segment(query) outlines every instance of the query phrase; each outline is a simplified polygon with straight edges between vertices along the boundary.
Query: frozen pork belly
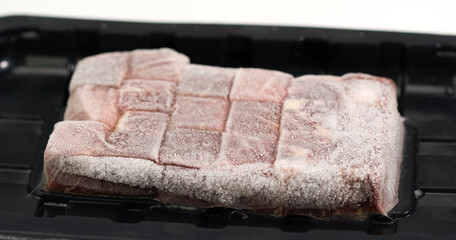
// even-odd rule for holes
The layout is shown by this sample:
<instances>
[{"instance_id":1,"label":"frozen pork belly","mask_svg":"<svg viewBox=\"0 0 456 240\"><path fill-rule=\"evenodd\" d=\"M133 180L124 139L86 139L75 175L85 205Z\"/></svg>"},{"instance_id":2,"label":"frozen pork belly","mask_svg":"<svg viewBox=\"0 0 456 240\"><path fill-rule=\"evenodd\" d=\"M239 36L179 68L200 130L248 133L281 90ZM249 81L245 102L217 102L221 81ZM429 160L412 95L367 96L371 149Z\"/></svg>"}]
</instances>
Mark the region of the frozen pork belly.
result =
<instances>
[{"instance_id":1,"label":"frozen pork belly","mask_svg":"<svg viewBox=\"0 0 456 240\"><path fill-rule=\"evenodd\" d=\"M213 207L228 207L276 214L353 215L377 213L386 214L397 204L403 134L402 121L397 109L395 82L388 79L359 73L340 76L322 76L310 75L294 78L288 74L273 70L242 68L238 69L190 64L187 57L170 49L155 49L102 54L84 59L78 63L70 84L70 93L64 121L56 124L48 142L44 157L44 171L47 178L46 190L81 194L128 196L152 198L167 203L204 208Z\"/></svg>"}]
</instances>

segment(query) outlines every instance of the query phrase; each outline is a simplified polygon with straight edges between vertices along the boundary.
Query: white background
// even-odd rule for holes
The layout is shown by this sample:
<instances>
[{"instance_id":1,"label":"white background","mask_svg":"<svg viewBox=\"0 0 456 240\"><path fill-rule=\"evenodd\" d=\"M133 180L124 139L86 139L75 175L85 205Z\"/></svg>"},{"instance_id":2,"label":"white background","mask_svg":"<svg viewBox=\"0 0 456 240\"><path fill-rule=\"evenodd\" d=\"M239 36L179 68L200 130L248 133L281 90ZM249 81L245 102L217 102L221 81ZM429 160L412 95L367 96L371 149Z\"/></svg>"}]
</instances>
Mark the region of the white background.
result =
<instances>
[{"instance_id":1,"label":"white background","mask_svg":"<svg viewBox=\"0 0 456 240\"><path fill-rule=\"evenodd\" d=\"M0 16L15 15L27 15L50 16L74 18L153 22L223 23L302 26L342 28L410 32L445 34L456 35L456 1L433 0L429 1L391 0L364 1L356 0L343 1L319 0L307 1L275 0L271 1L265 0L227 0L223 1L199 0L186 1L168 0L151 1L125 0L118 1L112 0L84 0L58 1L46 0L42 1L8 0L0 0Z\"/></svg>"}]
</instances>

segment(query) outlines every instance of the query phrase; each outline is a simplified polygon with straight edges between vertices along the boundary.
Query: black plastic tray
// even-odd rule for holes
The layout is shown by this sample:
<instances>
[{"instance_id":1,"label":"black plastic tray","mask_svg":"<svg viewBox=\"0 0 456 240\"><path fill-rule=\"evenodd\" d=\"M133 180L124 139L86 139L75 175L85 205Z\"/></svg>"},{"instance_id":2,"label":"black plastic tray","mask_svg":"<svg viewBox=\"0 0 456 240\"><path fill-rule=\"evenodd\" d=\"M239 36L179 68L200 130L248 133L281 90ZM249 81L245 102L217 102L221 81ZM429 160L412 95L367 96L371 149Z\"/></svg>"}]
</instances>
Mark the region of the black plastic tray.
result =
<instances>
[{"instance_id":1,"label":"black plastic tray","mask_svg":"<svg viewBox=\"0 0 456 240\"><path fill-rule=\"evenodd\" d=\"M28 17L0 17L0 238L11 236L104 239L157 238L239 238L266 239L321 238L332 239L346 237L357 239L375 238L382 234L385 238L412 239L436 237L456 238L456 142L456 37L450 36L289 27L131 23ZM42 155L53 124L59 120L65 107L69 80L76 61L85 56L107 51L170 47L186 54L196 63L222 66L271 68L295 74L342 74L348 72L362 72L389 77L397 82L399 109L408 122L400 189L400 204L393 210L392 219L376 215L361 221L342 219L325 220L294 216L279 218L220 208L204 211L184 210L161 205L157 202L110 198L94 198L75 195L51 194L37 190L30 194L38 186L42 176Z\"/></svg>"}]
</instances>

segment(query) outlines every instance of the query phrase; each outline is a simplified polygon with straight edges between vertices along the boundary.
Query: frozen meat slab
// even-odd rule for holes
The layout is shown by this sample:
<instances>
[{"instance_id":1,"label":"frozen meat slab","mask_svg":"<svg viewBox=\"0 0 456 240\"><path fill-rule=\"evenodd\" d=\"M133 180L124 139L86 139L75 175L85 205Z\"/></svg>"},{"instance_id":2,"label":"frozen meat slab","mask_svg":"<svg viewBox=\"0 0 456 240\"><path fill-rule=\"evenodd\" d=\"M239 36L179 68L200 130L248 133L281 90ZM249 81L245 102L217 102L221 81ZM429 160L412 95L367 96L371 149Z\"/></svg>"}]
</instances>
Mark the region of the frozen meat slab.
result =
<instances>
[{"instance_id":1,"label":"frozen meat slab","mask_svg":"<svg viewBox=\"0 0 456 240\"><path fill-rule=\"evenodd\" d=\"M70 85L70 95L64 121L56 124L45 151L44 162L48 190L84 194L146 197L184 206L209 207L220 206L270 212L279 215L289 214L324 213L364 214L375 213L387 214L397 203L401 160L402 124L397 108L395 83L388 79L362 74L347 74L341 77L308 75L296 78L278 71L247 68L234 69L190 64L187 57L170 49L155 49L102 54L83 59L77 66Z\"/></svg>"}]
</instances>

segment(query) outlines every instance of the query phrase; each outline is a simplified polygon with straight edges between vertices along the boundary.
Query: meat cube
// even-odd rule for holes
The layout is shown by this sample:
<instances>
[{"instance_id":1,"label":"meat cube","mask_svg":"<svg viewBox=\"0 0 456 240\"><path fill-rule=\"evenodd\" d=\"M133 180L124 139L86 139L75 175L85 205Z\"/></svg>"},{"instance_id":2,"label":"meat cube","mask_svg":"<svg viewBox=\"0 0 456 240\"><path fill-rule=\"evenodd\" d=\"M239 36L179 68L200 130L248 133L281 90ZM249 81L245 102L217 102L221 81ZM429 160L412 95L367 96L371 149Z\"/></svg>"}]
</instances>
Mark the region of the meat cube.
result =
<instances>
[{"instance_id":1,"label":"meat cube","mask_svg":"<svg viewBox=\"0 0 456 240\"><path fill-rule=\"evenodd\" d=\"M165 81L178 82L184 67L189 63L189 59L185 55L178 53L171 49L165 48L153 50L136 50L131 53L130 72L128 76L129 79L160 80Z\"/></svg>"},{"instance_id":2,"label":"meat cube","mask_svg":"<svg viewBox=\"0 0 456 240\"><path fill-rule=\"evenodd\" d=\"M283 130L278 144L278 153L275 165L277 167L283 168L299 166L305 167L308 166L315 166L324 162L329 162L329 156L335 148L336 144L333 139L332 132L323 130L311 132L291 131Z\"/></svg>"},{"instance_id":3,"label":"meat cube","mask_svg":"<svg viewBox=\"0 0 456 240\"><path fill-rule=\"evenodd\" d=\"M45 159L53 158L57 158L65 156L76 156L80 155L93 156L102 156L108 151L105 140L110 131L109 127L101 122L93 121L64 121L56 124L48 142L45 152Z\"/></svg>"},{"instance_id":4,"label":"meat cube","mask_svg":"<svg viewBox=\"0 0 456 240\"><path fill-rule=\"evenodd\" d=\"M108 156L116 156L132 158L137 158L146 159L158 162L158 156L161 143L165 129L158 129L160 130L148 131L126 130L117 130L113 132L108 136L106 140L108 149L103 155Z\"/></svg>"},{"instance_id":5,"label":"meat cube","mask_svg":"<svg viewBox=\"0 0 456 240\"><path fill-rule=\"evenodd\" d=\"M166 114L158 112L153 112L131 111L126 112L120 117L115 130L145 131L147 132L150 131L155 131L164 132L169 120L169 116Z\"/></svg>"},{"instance_id":6,"label":"meat cube","mask_svg":"<svg viewBox=\"0 0 456 240\"><path fill-rule=\"evenodd\" d=\"M254 135L258 133L274 134L279 135L279 129L281 109L281 103L267 102L241 101L232 101L231 107L227 122L227 132L233 132L245 135Z\"/></svg>"},{"instance_id":7,"label":"meat cube","mask_svg":"<svg viewBox=\"0 0 456 240\"><path fill-rule=\"evenodd\" d=\"M217 158L220 148L220 133L211 131L188 129L177 129L173 130L167 131L163 144L160 151L160 164L167 164L197 168L210 166Z\"/></svg>"},{"instance_id":8,"label":"meat cube","mask_svg":"<svg viewBox=\"0 0 456 240\"><path fill-rule=\"evenodd\" d=\"M343 88L343 83L340 77L333 76L317 75L306 75L292 80L290 86L288 90L288 99L299 99L303 98L308 99L328 99L329 102L333 103L337 102L337 97L336 97Z\"/></svg>"},{"instance_id":9,"label":"meat cube","mask_svg":"<svg viewBox=\"0 0 456 240\"><path fill-rule=\"evenodd\" d=\"M311 120L311 116L307 113L299 110L302 104L303 106L303 101L298 99L286 99L283 108L281 123L281 131L288 130L300 131L304 131L308 132L315 129L316 123Z\"/></svg>"},{"instance_id":10,"label":"meat cube","mask_svg":"<svg viewBox=\"0 0 456 240\"><path fill-rule=\"evenodd\" d=\"M171 118L171 128L186 128L202 130L217 131L222 132L224 128L228 112L228 103L226 100L219 98L201 98L182 96L178 96L176 101L175 108Z\"/></svg>"},{"instance_id":11,"label":"meat cube","mask_svg":"<svg viewBox=\"0 0 456 240\"><path fill-rule=\"evenodd\" d=\"M164 132L159 130L146 132L140 131L131 131L119 130L111 133L109 128L105 125L101 123L93 121L69 121L55 126L53 139L62 139L62 136L67 136L64 141L61 140L49 141L47 151L51 153L56 152L70 156L84 155L91 156L106 156L127 157L147 159L157 161L159 148Z\"/></svg>"},{"instance_id":12,"label":"meat cube","mask_svg":"<svg viewBox=\"0 0 456 240\"><path fill-rule=\"evenodd\" d=\"M198 65L189 65L185 70L179 84L178 90L179 94L188 96L203 97L215 97L228 98L229 93L236 70L232 69L217 67Z\"/></svg>"},{"instance_id":13,"label":"meat cube","mask_svg":"<svg viewBox=\"0 0 456 240\"><path fill-rule=\"evenodd\" d=\"M181 77L181 73L184 68L182 64L178 63L169 63L165 62L165 63L158 64L146 67L139 69L135 72L129 75L128 79L133 79L154 80L167 81L174 82L178 82Z\"/></svg>"},{"instance_id":14,"label":"meat cube","mask_svg":"<svg viewBox=\"0 0 456 240\"><path fill-rule=\"evenodd\" d=\"M292 78L291 75L276 71L259 69L239 69L234 79L233 86L230 94L230 98L232 101L237 100L245 100L267 102L283 102L287 94L287 88Z\"/></svg>"},{"instance_id":15,"label":"meat cube","mask_svg":"<svg viewBox=\"0 0 456 240\"><path fill-rule=\"evenodd\" d=\"M158 111L168 113L172 111L173 104L175 91L175 83L168 82L164 81L155 81L133 80L129 80L124 83L120 89L119 100L119 106L122 111L132 110L137 111Z\"/></svg>"},{"instance_id":16,"label":"meat cube","mask_svg":"<svg viewBox=\"0 0 456 240\"><path fill-rule=\"evenodd\" d=\"M338 103L327 103L327 100L323 99L314 100L304 99L288 99L284 101L283 112L281 124L281 128L287 130L310 131L314 129L318 126L337 131L341 131L347 128L347 123L344 121L339 120L344 114L348 114L344 110L338 111ZM326 105L331 105L331 107L326 107Z\"/></svg>"},{"instance_id":17,"label":"meat cube","mask_svg":"<svg viewBox=\"0 0 456 240\"><path fill-rule=\"evenodd\" d=\"M289 102L290 108L297 108L293 110L298 110L312 116L316 114L324 115L332 112L339 113L338 110L342 107L338 106L345 101L340 101L344 96L344 88L340 80L329 77L326 81L324 77L306 76L293 80L289 89ZM292 101L295 99L299 99L302 101Z\"/></svg>"},{"instance_id":18,"label":"meat cube","mask_svg":"<svg viewBox=\"0 0 456 240\"><path fill-rule=\"evenodd\" d=\"M155 49L147 50L145 49L135 50L131 52L130 68L132 73L136 72L138 70L151 66L164 63L175 63L188 64L190 59L186 56L171 49L167 48L161 48L159 49Z\"/></svg>"},{"instance_id":19,"label":"meat cube","mask_svg":"<svg viewBox=\"0 0 456 240\"><path fill-rule=\"evenodd\" d=\"M68 102L64 117L65 120L83 120L98 121L104 123L110 127L114 127L117 121L118 111L116 105L117 105L118 93L114 88L102 86L85 85L75 89L68 99Z\"/></svg>"},{"instance_id":20,"label":"meat cube","mask_svg":"<svg viewBox=\"0 0 456 240\"><path fill-rule=\"evenodd\" d=\"M115 130L107 138L107 142L112 148L114 152L121 156L147 159L151 160L158 161L159 150L169 118L167 114L156 112L127 112L120 117Z\"/></svg>"},{"instance_id":21,"label":"meat cube","mask_svg":"<svg viewBox=\"0 0 456 240\"><path fill-rule=\"evenodd\" d=\"M239 135L227 133L222 133L222 143L220 153L219 163L227 163L235 165L238 165L254 163L273 163L275 159L275 152L277 140L277 136L274 134L262 134L258 133L254 135Z\"/></svg>"},{"instance_id":22,"label":"meat cube","mask_svg":"<svg viewBox=\"0 0 456 240\"><path fill-rule=\"evenodd\" d=\"M364 104L373 105L379 109L389 108L393 109L397 108L397 102L393 102L386 100L396 97L396 91L394 82L384 78L376 77L364 74L347 74L343 76L342 75L342 79L347 85L345 89L349 97L356 102Z\"/></svg>"},{"instance_id":23,"label":"meat cube","mask_svg":"<svg viewBox=\"0 0 456 240\"><path fill-rule=\"evenodd\" d=\"M114 53L106 53L88 57L78 62L71 80L69 88L72 93L75 89L84 85L93 85L111 87L117 87L121 85L122 81L126 75L128 70L128 53L121 53L118 52Z\"/></svg>"}]
</instances>

